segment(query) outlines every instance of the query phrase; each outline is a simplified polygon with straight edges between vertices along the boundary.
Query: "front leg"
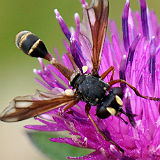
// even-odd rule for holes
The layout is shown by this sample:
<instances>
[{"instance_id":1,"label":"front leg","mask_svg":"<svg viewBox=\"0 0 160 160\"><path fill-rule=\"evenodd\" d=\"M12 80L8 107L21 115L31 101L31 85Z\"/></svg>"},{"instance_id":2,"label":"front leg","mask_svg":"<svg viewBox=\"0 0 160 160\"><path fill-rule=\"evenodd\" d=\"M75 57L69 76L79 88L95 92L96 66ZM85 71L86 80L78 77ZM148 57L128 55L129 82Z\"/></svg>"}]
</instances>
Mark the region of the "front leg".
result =
<instances>
[{"instance_id":1,"label":"front leg","mask_svg":"<svg viewBox=\"0 0 160 160\"><path fill-rule=\"evenodd\" d=\"M114 71L114 66L109 67L101 76L100 75L101 79L104 79L112 70L112 76L111 74L110 81L114 80L113 79Z\"/></svg>"},{"instance_id":2,"label":"front leg","mask_svg":"<svg viewBox=\"0 0 160 160\"><path fill-rule=\"evenodd\" d=\"M118 80L113 80L107 83L111 86L113 86L115 84L120 83L124 83L130 87L135 93L136 95L142 98L156 101L160 101L160 98L158 97L153 97L145 96L139 93L139 91L133 86L124 80L122 79L116 79Z\"/></svg>"},{"instance_id":3,"label":"front leg","mask_svg":"<svg viewBox=\"0 0 160 160\"><path fill-rule=\"evenodd\" d=\"M91 121L93 125L94 125L96 129L99 133L104 139L105 140L116 146L123 154L124 152L124 151L117 143L112 140L107 138L99 128L94 121L91 116L89 112L91 107L89 104L86 104L85 109L85 111L88 117Z\"/></svg>"}]
</instances>

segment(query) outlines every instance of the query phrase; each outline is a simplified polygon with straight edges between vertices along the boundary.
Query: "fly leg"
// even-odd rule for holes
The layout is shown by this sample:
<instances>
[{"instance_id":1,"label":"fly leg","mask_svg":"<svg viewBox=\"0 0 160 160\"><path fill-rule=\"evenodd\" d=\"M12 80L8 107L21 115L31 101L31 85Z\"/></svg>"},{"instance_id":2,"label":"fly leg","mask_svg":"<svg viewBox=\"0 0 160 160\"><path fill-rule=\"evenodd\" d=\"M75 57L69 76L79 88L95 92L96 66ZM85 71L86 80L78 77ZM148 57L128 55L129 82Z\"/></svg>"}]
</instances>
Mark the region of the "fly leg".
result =
<instances>
[{"instance_id":1,"label":"fly leg","mask_svg":"<svg viewBox=\"0 0 160 160\"><path fill-rule=\"evenodd\" d=\"M113 80L107 83L111 86L117 83L124 83L128 85L135 93L136 95L142 98L156 101L160 101L160 98L154 97L145 96L141 95L137 89L133 86L124 80L120 79L116 79L118 80Z\"/></svg>"},{"instance_id":2,"label":"fly leg","mask_svg":"<svg viewBox=\"0 0 160 160\"><path fill-rule=\"evenodd\" d=\"M58 113L58 115L60 115L65 112L70 108L79 102L79 100L77 99L72 101L63 108L61 112L60 110ZM71 113L72 115L72 111L68 111L67 113Z\"/></svg>"},{"instance_id":3,"label":"fly leg","mask_svg":"<svg viewBox=\"0 0 160 160\"><path fill-rule=\"evenodd\" d=\"M101 76L100 75L101 79L104 79L112 70L112 76L111 74L110 81L114 80L113 79L114 71L114 66L109 67Z\"/></svg>"},{"instance_id":4,"label":"fly leg","mask_svg":"<svg viewBox=\"0 0 160 160\"><path fill-rule=\"evenodd\" d=\"M91 116L89 112L91 107L89 104L86 104L85 109L85 111L88 117L91 121L94 126L99 133L104 139L105 140L109 142L115 146L123 153L124 153L124 151L117 143L112 140L107 138L99 128L94 121Z\"/></svg>"}]
</instances>

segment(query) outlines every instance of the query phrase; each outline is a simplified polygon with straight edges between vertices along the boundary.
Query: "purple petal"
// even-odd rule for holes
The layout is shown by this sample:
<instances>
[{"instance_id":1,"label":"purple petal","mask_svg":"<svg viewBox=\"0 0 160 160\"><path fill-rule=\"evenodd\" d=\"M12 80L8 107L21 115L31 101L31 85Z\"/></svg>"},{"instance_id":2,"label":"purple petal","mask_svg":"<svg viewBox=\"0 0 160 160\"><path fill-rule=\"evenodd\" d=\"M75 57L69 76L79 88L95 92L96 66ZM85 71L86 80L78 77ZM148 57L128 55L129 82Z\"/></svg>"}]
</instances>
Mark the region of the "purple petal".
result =
<instances>
[{"instance_id":1,"label":"purple petal","mask_svg":"<svg viewBox=\"0 0 160 160\"><path fill-rule=\"evenodd\" d=\"M71 34L66 24L60 14L56 8L54 11L56 15L56 17L63 32L67 39L70 40Z\"/></svg>"},{"instance_id":2,"label":"purple petal","mask_svg":"<svg viewBox=\"0 0 160 160\"><path fill-rule=\"evenodd\" d=\"M123 41L126 52L127 52L130 45L129 38L128 25L128 21L129 7L130 5L129 0L126 0L126 2L123 12L122 19L122 23L123 37Z\"/></svg>"},{"instance_id":3,"label":"purple petal","mask_svg":"<svg viewBox=\"0 0 160 160\"><path fill-rule=\"evenodd\" d=\"M155 53L156 55L156 50L155 37L153 37L151 41L150 47L150 51L149 66L149 71L151 75L152 79L152 85L154 91L155 89L155 69L156 71L155 64L156 58Z\"/></svg>"},{"instance_id":4,"label":"purple petal","mask_svg":"<svg viewBox=\"0 0 160 160\"><path fill-rule=\"evenodd\" d=\"M147 38L145 39L149 39L149 34L148 21L147 8L146 1L144 0L140 0L141 12L141 19L142 23L143 35Z\"/></svg>"}]
</instances>

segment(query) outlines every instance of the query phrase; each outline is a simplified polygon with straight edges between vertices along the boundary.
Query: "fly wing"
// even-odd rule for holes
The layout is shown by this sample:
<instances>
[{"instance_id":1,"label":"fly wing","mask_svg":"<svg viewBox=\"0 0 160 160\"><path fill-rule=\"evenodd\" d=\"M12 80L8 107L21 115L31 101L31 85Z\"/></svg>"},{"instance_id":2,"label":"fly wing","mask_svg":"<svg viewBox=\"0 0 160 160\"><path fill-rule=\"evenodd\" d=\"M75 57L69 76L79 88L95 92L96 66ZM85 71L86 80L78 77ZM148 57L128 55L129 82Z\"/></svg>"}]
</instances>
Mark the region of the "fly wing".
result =
<instances>
[{"instance_id":1,"label":"fly wing","mask_svg":"<svg viewBox=\"0 0 160 160\"><path fill-rule=\"evenodd\" d=\"M108 0L92 0L91 4L90 5L86 10L87 12L88 13L83 16L88 16L83 18L88 19L89 26L90 26L92 41L92 54L91 59L93 67L92 70L92 75L93 75L97 76L98 74L99 69L101 60L102 51L105 37L108 20L109 4Z\"/></svg>"},{"instance_id":2,"label":"fly wing","mask_svg":"<svg viewBox=\"0 0 160 160\"><path fill-rule=\"evenodd\" d=\"M47 95L44 99L34 99L34 96L20 96L15 98L11 101L9 105L0 115L0 119L1 121L10 122L14 122L23 120L36 116L54 109L58 108L76 100L77 100L76 96L74 95L67 95L63 94L65 95L59 95L52 97L54 98L50 98ZM42 93L40 93L41 94L39 97L43 96L42 95ZM36 98L37 98L37 94L36 93ZM47 96L48 98L46 98Z\"/></svg>"}]
</instances>

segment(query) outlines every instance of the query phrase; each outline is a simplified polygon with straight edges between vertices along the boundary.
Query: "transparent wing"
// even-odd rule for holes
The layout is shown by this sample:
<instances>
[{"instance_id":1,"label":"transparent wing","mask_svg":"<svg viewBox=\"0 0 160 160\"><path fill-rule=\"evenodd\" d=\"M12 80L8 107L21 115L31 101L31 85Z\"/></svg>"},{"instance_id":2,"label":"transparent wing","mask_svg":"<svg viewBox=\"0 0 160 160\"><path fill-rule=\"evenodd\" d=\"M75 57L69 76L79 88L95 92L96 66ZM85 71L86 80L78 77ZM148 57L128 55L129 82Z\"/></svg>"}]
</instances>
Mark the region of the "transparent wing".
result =
<instances>
[{"instance_id":1,"label":"transparent wing","mask_svg":"<svg viewBox=\"0 0 160 160\"><path fill-rule=\"evenodd\" d=\"M10 122L14 122L24 120L41 114L51 110L54 109L58 108L69 103L77 100L76 96L74 95L64 95L66 94L57 95L52 98L50 94L47 94L43 92L38 91L34 96L28 95L30 96L20 96L15 98L11 101L9 105L0 115L0 119L1 121ZM35 98L39 97L38 98L38 99ZM43 100L42 98L43 96Z\"/></svg>"},{"instance_id":2,"label":"transparent wing","mask_svg":"<svg viewBox=\"0 0 160 160\"><path fill-rule=\"evenodd\" d=\"M107 25L108 21L109 4L108 0L92 0L91 4L90 5L86 10L86 14L83 14L86 24L86 20L87 20L90 27L92 40L92 54L91 59L93 67L92 70L92 74L96 76L98 73L100 65L102 52L104 41L106 30Z\"/></svg>"}]
</instances>

